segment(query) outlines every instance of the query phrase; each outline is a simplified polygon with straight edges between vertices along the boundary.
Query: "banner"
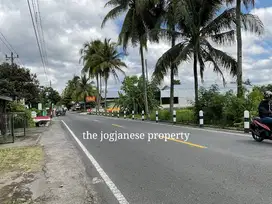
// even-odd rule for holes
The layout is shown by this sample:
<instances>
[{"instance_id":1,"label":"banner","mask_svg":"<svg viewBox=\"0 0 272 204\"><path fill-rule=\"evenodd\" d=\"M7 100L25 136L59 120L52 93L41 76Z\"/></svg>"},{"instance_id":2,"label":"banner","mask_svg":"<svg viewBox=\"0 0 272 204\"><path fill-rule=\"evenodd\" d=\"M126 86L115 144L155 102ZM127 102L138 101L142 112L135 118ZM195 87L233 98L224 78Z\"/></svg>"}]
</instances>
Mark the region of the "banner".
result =
<instances>
[{"instance_id":1,"label":"banner","mask_svg":"<svg viewBox=\"0 0 272 204\"><path fill-rule=\"evenodd\" d=\"M86 98L86 102L95 102L96 101L96 97L94 96L87 96Z\"/></svg>"}]
</instances>

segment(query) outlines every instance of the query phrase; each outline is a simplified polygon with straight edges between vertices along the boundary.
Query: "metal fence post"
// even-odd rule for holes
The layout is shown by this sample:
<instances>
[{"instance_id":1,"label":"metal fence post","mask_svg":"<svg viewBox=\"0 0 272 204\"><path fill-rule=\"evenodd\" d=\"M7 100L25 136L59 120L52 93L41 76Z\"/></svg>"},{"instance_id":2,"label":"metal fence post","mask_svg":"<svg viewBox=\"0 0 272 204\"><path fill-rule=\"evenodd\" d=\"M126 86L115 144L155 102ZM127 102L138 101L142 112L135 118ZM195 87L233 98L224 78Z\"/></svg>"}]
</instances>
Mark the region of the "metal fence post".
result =
<instances>
[{"instance_id":1,"label":"metal fence post","mask_svg":"<svg viewBox=\"0 0 272 204\"><path fill-rule=\"evenodd\" d=\"M245 110L244 113L244 131L245 133L249 133L249 111Z\"/></svg>"},{"instance_id":2,"label":"metal fence post","mask_svg":"<svg viewBox=\"0 0 272 204\"><path fill-rule=\"evenodd\" d=\"M11 117L11 131L12 139L12 143L16 142L15 141L14 127L14 115L12 112Z\"/></svg>"},{"instance_id":3,"label":"metal fence post","mask_svg":"<svg viewBox=\"0 0 272 204\"><path fill-rule=\"evenodd\" d=\"M158 123L158 111L156 111L156 123Z\"/></svg>"},{"instance_id":4,"label":"metal fence post","mask_svg":"<svg viewBox=\"0 0 272 204\"><path fill-rule=\"evenodd\" d=\"M199 123L200 127L203 127L204 125L204 117L203 112L201 109L199 112Z\"/></svg>"},{"instance_id":5,"label":"metal fence post","mask_svg":"<svg viewBox=\"0 0 272 204\"><path fill-rule=\"evenodd\" d=\"M142 120L143 122L145 118L144 114L144 110L142 110Z\"/></svg>"}]
</instances>

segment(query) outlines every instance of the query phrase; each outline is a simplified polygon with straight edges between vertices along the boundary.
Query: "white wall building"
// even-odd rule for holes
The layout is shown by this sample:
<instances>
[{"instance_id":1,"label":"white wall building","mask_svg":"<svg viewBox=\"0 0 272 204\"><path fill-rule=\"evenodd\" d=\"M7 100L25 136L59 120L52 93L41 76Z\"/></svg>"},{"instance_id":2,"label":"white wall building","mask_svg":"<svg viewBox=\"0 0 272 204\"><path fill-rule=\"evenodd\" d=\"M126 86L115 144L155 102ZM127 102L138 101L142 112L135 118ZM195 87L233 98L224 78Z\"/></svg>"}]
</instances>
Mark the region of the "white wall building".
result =
<instances>
[{"instance_id":1,"label":"white wall building","mask_svg":"<svg viewBox=\"0 0 272 204\"><path fill-rule=\"evenodd\" d=\"M194 101L194 90L189 89L189 90L184 89L184 86L180 85L174 85L174 106L175 108L179 108L191 106L191 102ZM163 108L170 108L170 88L169 86L165 86L162 90L161 88L161 96L160 103Z\"/></svg>"}]
</instances>

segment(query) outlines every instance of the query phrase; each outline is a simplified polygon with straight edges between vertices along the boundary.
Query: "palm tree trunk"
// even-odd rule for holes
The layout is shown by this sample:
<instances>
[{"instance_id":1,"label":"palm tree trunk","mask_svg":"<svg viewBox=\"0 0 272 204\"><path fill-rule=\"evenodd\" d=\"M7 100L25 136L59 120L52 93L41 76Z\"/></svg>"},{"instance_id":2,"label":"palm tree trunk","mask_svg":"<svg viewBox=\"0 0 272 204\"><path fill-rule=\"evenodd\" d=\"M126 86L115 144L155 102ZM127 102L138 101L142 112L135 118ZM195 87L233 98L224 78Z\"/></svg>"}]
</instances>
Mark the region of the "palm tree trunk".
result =
<instances>
[{"instance_id":1,"label":"palm tree trunk","mask_svg":"<svg viewBox=\"0 0 272 204\"><path fill-rule=\"evenodd\" d=\"M194 54L194 60L193 64L194 76L194 84L195 88L194 86L195 92L195 106L198 107L198 78L197 65L198 56L197 58L197 52L195 49Z\"/></svg>"},{"instance_id":2,"label":"palm tree trunk","mask_svg":"<svg viewBox=\"0 0 272 204\"><path fill-rule=\"evenodd\" d=\"M105 103L105 109L107 109L107 80L109 80L105 78L105 97L104 102L105 100L104 105Z\"/></svg>"},{"instance_id":3,"label":"palm tree trunk","mask_svg":"<svg viewBox=\"0 0 272 204\"><path fill-rule=\"evenodd\" d=\"M145 77L145 70L144 61L143 48L141 44L140 47L140 53L141 57L142 69L143 85L144 93L145 109L145 113L146 113L148 117L149 114L148 105L147 90L146 82Z\"/></svg>"},{"instance_id":4,"label":"palm tree trunk","mask_svg":"<svg viewBox=\"0 0 272 204\"><path fill-rule=\"evenodd\" d=\"M174 69L175 67L172 63L170 73L170 112L171 118L173 117L174 101ZM172 36L172 47L176 46L175 45L175 38L176 37Z\"/></svg>"},{"instance_id":5,"label":"palm tree trunk","mask_svg":"<svg viewBox=\"0 0 272 204\"><path fill-rule=\"evenodd\" d=\"M99 77L97 72L96 76L97 86L97 95L96 99L97 107L96 105L97 108L96 109L98 113L99 109Z\"/></svg>"},{"instance_id":6,"label":"palm tree trunk","mask_svg":"<svg viewBox=\"0 0 272 204\"><path fill-rule=\"evenodd\" d=\"M241 0L237 0L236 3L236 29L237 47L237 97L241 98L242 97L243 97L242 77L242 44L241 27Z\"/></svg>"},{"instance_id":7,"label":"palm tree trunk","mask_svg":"<svg viewBox=\"0 0 272 204\"><path fill-rule=\"evenodd\" d=\"M101 104L102 98L102 75L100 72L100 78L99 76L100 80L100 91L99 100L100 98L99 103L99 109Z\"/></svg>"},{"instance_id":8,"label":"palm tree trunk","mask_svg":"<svg viewBox=\"0 0 272 204\"><path fill-rule=\"evenodd\" d=\"M86 112L86 94L84 97L84 112Z\"/></svg>"}]
</instances>

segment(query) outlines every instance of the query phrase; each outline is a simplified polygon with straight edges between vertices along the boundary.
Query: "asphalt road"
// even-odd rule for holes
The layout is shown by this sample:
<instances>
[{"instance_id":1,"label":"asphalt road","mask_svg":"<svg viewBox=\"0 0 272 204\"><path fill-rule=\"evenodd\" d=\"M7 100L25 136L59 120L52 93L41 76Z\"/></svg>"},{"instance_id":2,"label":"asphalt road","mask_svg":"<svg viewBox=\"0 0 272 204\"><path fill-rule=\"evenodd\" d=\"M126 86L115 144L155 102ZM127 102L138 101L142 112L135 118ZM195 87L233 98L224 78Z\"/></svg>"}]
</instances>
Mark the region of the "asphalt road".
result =
<instances>
[{"instance_id":1,"label":"asphalt road","mask_svg":"<svg viewBox=\"0 0 272 204\"><path fill-rule=\"evenodd\" d=\"M99 165L97 177L107 179L99 188L105 198L102 203L118 204L116 197L120 196L120 200L127 199L118 203L146 204L228 204L232 203L257 204L272 204L272 142L268 141L257 143L249 136L244 134L198 129L146 122L120 119L100 116L82 115L69 113L61 118L97 162ZM100 141L101 130L105 133L112 133L116 131L120 133L143 133L146 138L137 140L130 139L113 142L106 140ZM148 142L148 133L183 133L190 134L187 142L176 139L166 141L163 139L152 139ZM83 139L83 134L86 130L90 133L97 133L98 139ZM90 170L92 175L97 164L91 164L90 160L86 160L86 165L91 165Z\"/></svg>"}]
</instances>

